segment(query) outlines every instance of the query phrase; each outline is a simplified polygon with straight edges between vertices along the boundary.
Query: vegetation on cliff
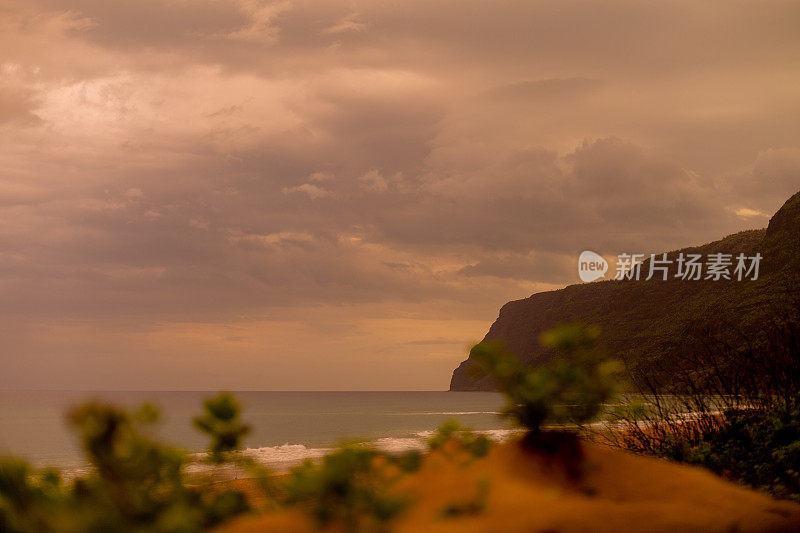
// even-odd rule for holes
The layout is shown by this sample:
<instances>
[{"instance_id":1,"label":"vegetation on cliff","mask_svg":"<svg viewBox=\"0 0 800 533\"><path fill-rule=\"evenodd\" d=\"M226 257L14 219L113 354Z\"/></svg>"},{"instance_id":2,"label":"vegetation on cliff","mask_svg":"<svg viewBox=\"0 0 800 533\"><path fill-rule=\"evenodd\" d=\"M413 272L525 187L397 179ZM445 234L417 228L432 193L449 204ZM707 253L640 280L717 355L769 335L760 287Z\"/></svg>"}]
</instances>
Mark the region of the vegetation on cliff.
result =
<instances>
[{"instance_id":1,"label":"vegetation on cliff","mask_svg":"<svg viewBox=\"0 0 800 533\"><path fill-rule=\"evenodd\" d=\"M558 290L534 294L528 298L507 303L485 337L484 341L502 341L510 352L517 354L525 366L538 365L554 360L554 350L539 343L541 334L560 323L579 322L598 325L604 333L603 341L607 349L623 362L631 373L672 367L686 349L687 332L707 324L734 323L738 332L754 336L778 306L786 304L800 282L800 192L788 200L772 218L767 229L744 231L706 245L668 252L668 258L673 259L680 253L710 254L724 253L752 255L759 252L763 257L759 279L745 281L709 280L687 281L674 278L674 266L668 280L613 280L574 285ZM471 361L467 359L454 370L450 390L495 390L496 386L488 375L477 379L470 374ZM740 341L738 335L730 338L731 343Z\"/></svg>"}]
</instances>

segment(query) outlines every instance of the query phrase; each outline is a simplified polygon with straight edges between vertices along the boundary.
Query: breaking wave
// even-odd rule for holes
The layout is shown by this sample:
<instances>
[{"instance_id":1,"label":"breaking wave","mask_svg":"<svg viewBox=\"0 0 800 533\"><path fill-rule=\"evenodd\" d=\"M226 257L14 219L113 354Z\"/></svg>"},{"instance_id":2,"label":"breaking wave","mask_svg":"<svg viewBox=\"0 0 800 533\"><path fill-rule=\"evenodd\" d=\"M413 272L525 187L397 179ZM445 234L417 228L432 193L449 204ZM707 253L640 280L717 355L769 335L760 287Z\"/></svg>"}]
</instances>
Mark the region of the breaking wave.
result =
<instances>
[{"instance_id":1,"label":"breaking wave","mask_svg":"<svg viewBox=\"0 0 800 533\"><path fill-rule=\"evenodd\" d=\"M286 472L308 459L319 460L334 449L330 447L312 447L301 444L285 444L276 446L268 446L245 449L240 453L277 472ZM410 436L398 437L384 437L373 440L366 443L382 451L395 454L415 450L425 451L428 446L428 440L436 433L432 431L419 431ZM506 429L476 431L474 432L485 435L495 442L502 442L519 433L520 430ZM198 473L207 471L210 467L202 461L205 457L205 453L197 453L192 455L193 460L187 467L187 473ZM232 475L235 467L224 467L230 470ZM216 473L220 474L219 467L214 467Z\"/></svg>"}]
</instances>

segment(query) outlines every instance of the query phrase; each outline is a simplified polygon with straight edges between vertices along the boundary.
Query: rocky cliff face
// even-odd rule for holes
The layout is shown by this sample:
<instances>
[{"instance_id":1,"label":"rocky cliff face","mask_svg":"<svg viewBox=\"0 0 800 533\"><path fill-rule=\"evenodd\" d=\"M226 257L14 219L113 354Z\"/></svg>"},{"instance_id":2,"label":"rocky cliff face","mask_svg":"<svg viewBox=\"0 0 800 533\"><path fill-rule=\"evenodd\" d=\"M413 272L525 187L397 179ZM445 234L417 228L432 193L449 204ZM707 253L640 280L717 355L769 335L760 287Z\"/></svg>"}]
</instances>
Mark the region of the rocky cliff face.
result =
<instances>
[{"instance_id":1,"label":"rocky cliff face","mask_svg":"<svg viewBox=\"0 0 800 533\"><path fill-rule=\"evenodd\" d=\"M535 294L526 299L509 302L502 307L498 317L484 339L501 340L527 364L534 365L548 362L554 356L541 347L539 340L541 333L561 322L578 321L600 325L608 348L631 368L664 367L686 347L685 330L698 322L732 322L743 332L756 327L769 311L786 300L788 288L796 286L800 280L800 193L796 193L772 218L767 229L742 232L703 246L673 251L668 254L673 260L679 252L706 254L721 252L752 255L759 251L763 256L759 279L755 281L684 281L679 279L640 281L603 281L569 286L563 289ZM471 391L478 390L494 390L490 378L474 380L469 375L470 360L465 360L454 370L449 390Z\"/></svg>"}]
</instances>

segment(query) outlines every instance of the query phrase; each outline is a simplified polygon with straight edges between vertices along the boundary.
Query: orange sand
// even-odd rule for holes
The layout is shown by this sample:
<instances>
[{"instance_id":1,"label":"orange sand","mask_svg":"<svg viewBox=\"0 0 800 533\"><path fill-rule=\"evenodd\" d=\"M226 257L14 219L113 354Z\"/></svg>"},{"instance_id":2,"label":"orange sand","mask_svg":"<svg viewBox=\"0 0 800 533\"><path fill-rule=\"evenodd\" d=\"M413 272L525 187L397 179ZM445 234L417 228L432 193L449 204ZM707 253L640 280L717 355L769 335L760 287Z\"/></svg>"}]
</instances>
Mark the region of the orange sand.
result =
<instances>
[{"instance_id":1,"label":"orange sand","mask_svg":"<svg viewBox=\"0 0 800 533\"><path fill-rule=\"evenodd\" d=\"M488 457L466 464L438 453L428 455L421 470L402 481L399 488L414 496L415 504L392 524L392 531L413 533L424 532L560 533L577 532L722 532L800 532L800 505L776 500L725 481L706 471L582 442L585 461L580 481L571 480L558 458L526 450L516 441L493 447ZM297 533L316 531L309 519L296 509L242 519L222 529L226 533L290 532ZM481 480L488 480L489 490L485 512L472 516L443 519L441 511L446 505L468 500L476 494Z\"/></svg>"}]
</instances>

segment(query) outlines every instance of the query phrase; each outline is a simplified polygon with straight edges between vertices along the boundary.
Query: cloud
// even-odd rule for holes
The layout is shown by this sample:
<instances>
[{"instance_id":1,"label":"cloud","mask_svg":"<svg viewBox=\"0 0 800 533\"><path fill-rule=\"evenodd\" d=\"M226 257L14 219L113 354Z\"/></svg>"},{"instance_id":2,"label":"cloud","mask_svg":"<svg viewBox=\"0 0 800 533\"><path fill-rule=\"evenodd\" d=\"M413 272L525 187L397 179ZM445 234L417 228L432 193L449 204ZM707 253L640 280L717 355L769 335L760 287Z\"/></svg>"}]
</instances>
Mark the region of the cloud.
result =
<instances>
[{"instance_id":1,"label":"cloud","mask_svg":"<svg viewBox=\"0 0 800 533\"><path fill-rule=\"evenodd\" d=\"M329 181L335 179L335 175L331 173L327 172L317 171L309 175L308 179L312 182L322 182Z\"/></svg>"},{"instance_id":2,"label":"cloud","mask_svg":"<svg viewBox=\"0 0 800 533\"><path fill-rule=\"evenodd\" d=\"M333 25L325 29L323 33L334 34L339 34L347 32L363 32L366 28L366 24L358 21L358 13L350 13L342 18Z\"/></svg>"},{"instance_id":3,"label":"cloud","mask_svg":"<svg viewBox=\"0 0 800 533\"><path fill-rule=\"evenodd\" d=\"M473 277L490 276L501 278L537 281L551 283L563 283L566 272L574 268L576 259L574 256L543 253L531 253L525 254L512 253L508 254L496 254L488 255L476 263L465 266L459 270L460 274Z\"/></svg>"},{"instance_id":4,"label":"cloud","mask_svg":"<svg viewBox=\"0 0 800 533\"><path fill-rule=\"evenodd\" d=\"M273 43L278 37L279 28L275 24L275 19L282 11L287 9L291 6L291 2L264 3L258 0L239 0L240 9L247 15L249 20L247 25L237 29L225 35L225 37L232 40L265 44Z\"/></svg>"},{"instance_id":5,"label":"cloud","mask_svg":"<svg viewBox=\"0 0 800 533\"><path fill-rule=\"evenodd\" d=\"M384 178L378 170L373 169L358 177L362 188L367 191L380 193L388 191L388 182L386 178Z\"/></svg>"},{"instance_id":6,"label":"cloud","mask_svg":"<svg viewBox=\"0 0 800 533\"><path fill-rule=\"evenodd\" d=\"M35 112L38 107L33 95L33 91L27 90L16 90L0 86L0 127L7 125L21 127L37 125L41 123L41 119Z\"/></svg>"},{"instance_id":7,"label":"cloud","mask_svg":"<svg viewBox=\"0 0 800 533\"><path fill-rule=\"evenodd\" d=\"M77 36L83 36L100 45L120 49L140 47L176 47L193 45L200 41L219 41L220 37L244 38L251 32L260 30L269 34L270 5L260 7L254 2L220 2L213 0L199 0L191 2L166 2L158 0L144 0L133 3L116 0L78 0L69 4L56 0L39 2L40 10L46 13L73 12L89 22Z\"/></svg>"},{"instance_id":8,"label":"cloud","mask_svg":"<svg viewBox=\"0 0 800 533\"><path fill-rule=\"evenodd\" d=\"M565 98L567 99L579 97L589 94L602 86L599 80L577 77L575 78L556 78L518 82L491 88L485 91L484 95L489 98L499 100L517 100L521 99L548 100Z\"/></svg>"},{"instance_id":9,"label":"cloud","mask_svg":"<svg viewBox=\"0 0 800 533\"><path fill-rule=\"evenodd\" d=\"M270 354L272 344L313 368L323 357L340 358L348 375L359 376L379 360L389 371L366 387L415 387L406 360L420 361L414 372L446 387L451 365L464 356L458 344L446 345L449 361L422 348L449 326L465 341L480 338L504 301L573 282L575 256L581 251L650 253L708 241L758 225L800 186L800 150L792 52L798 44L794 8L782 1L742 2L724 11L701 3L571 2L441 2L365 3L298 0L290 2L145 0L141 2L10 0L0 18L0 45L5 52L0 100L0 313L19 326L0 347L9 356L0 373L19 383L38 384L37 371L52 367L59 346L99 381L113 375L114 365L91 367L91 357L118 353L108 360L131 371L130 388L149 383L135 367L136 353L163 372L163 383L183 379L188 366L212 380L229 357L246 367L231 388L310 384ZM255 368L283 368L275 382Z\"/></svg>"},{"instance_id":10,"label":"cloud","mask_svg":"<svg viewBox=\"0 0 800 533\"><path fill-rule=\"evenodd\" d=\"M285 187L281 190L284 194L301 193L306 195L312 199L316 199L326 197L332 195L331 191L322 188L310 183L306 183L295 187Z\"/></svg>"},{"instance_id":11,"label":"cloud","mask_svg":"<svg viewBox=\"0 0 800 533\"><path fill-rule=\"evenodd\" d=\"M734 210L737 216L745 218L756 217L761 217L767 219L772 215L760 211L748 208L739 208Z\"/></svg>"}]
</instances>

